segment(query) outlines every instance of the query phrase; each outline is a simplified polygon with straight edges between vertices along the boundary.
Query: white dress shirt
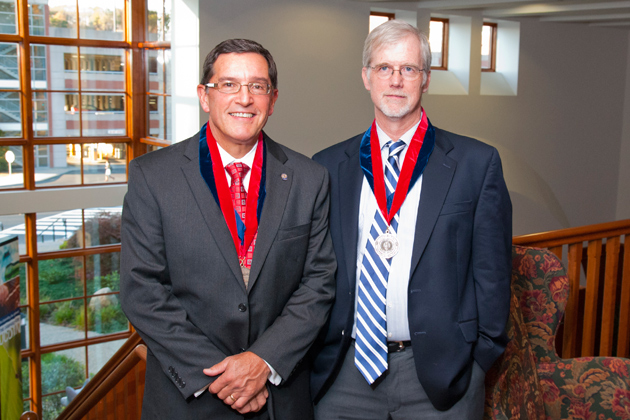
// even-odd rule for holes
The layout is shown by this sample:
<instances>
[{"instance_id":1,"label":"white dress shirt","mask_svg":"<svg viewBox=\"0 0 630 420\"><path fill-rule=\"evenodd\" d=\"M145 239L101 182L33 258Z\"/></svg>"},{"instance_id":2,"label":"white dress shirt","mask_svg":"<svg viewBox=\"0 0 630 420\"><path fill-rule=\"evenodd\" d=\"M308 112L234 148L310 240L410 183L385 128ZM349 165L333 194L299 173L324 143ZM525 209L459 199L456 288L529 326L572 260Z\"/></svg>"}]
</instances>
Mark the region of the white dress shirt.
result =
<instances>
[{"instance_id":1,"label":"white dress shirt","mask_svg":"<svg viewBox=\"0 0 630 420\"><path fill-rule=\"evenodd\" d=\"M409 192L399 211L399 223L396 235L399 245L399 252L392 258L390 272L388 277L386 314L388 341L403 341L410 340L407 305L408 288L415 231L423 176L421 176ZM358 234L356 270L356 285L355 296L358 296L359 279L364 255L375 213L378 207L375 196L367 180L364 175L361 191L358 227ZM390 140L395 142L400 139L390 139L377 124L377 130L381 151L382 162L386 162L389 156L389 149L383 146ZM419 125L420 121L399 138L407 144L399 156L399 162L403 163L412 138ZM356 338L356 298L355 300L355 322L351 337Z\"/></svg>"},{"instance_id":2,"label":"white dress shirt","mask_svg":"<svg viewBox=\"0 0 630 420\"><path fill-rule=\"evenodd\" d=\"M258 143L258 141L246 155L238 159L235 158L226 151L217 143L218 148L225 171L228 184L228 187L231 186L232 180L230 173L226 168L230 163L242 163L247 165L250 169L242 180L242 183L246 192L248 191L249 183L251 176L252 169ZM268 380L274 385L280 385L282 378L269 363L265 362L271 371L268 378ZM207 389L208 385L205 386L194 394L196 398Z\"/></svg>"}]
</instances>

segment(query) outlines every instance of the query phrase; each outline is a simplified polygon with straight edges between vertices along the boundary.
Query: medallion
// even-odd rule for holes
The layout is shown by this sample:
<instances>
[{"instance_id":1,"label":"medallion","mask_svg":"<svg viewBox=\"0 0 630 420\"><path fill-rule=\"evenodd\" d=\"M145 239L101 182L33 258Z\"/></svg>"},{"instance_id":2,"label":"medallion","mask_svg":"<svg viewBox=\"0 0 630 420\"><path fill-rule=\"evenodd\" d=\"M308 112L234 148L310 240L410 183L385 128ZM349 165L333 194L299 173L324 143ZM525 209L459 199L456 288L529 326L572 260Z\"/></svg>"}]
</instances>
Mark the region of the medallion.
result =
<instances>
[{"instance_id":1,"label":"medallion","mask_svg":"<svg viewBox=\"0 0 630 420\"><path fill-rule=\"evenodd\" d=\"M389 259L393 257L398 253L399 249L399 244L396 236L390 233L388 228L385 232L377 237L374 243L374 247L377 254L382 258Z\"/></svg>"},{"instance_id":2,"label":"medallion","mask_svg":"<svg viewBox=\"0 0 630 420\"><path fill-rule=\"evenodd\" d=\"M241 265L241 269L243 277L243 280L245 284L245 287L247 290L248 286L250 273L250 269L249 269L243 265Z\"/></svg>"}]
</instances>

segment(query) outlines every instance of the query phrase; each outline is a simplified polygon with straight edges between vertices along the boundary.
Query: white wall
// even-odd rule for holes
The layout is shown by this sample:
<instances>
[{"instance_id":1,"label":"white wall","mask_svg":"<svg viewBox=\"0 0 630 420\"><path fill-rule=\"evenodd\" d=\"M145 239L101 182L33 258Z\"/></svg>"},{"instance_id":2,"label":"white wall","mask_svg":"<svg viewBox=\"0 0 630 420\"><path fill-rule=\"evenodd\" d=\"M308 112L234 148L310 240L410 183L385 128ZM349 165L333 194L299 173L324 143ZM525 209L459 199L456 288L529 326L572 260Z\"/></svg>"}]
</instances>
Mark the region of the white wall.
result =
<instances>
[{"instance_id":1,"label":"white wall","mask_svg":"<svg viewBox=\"0 0 630 420\"><path fill-rule=\"evenodd\" d=\"M514 96L479 95L480 73L471 71L470 91L468 95L427 95L422 103L435 126L481 139L498 147L503 157L507 181L514 204L514 234L521 234L609 221L619 217L630 217L628 197L630 162L630 96L628 84L629 39L627 30L521 20L518 94ZM244 37L256 39L272 52L279 68L279 101L265 131L275 139L308 155L366 129L373 118L373 109L360 77L362 44L366 35L370 3L344 0L266 0L263 5L255 0L220 1L200 1L200 63L214 45L227 38ZM482 19L473 17L473 30L480 29ZM626 126L622 151L622 130ZM625 178L621 183L620 164Z\"/></svg>"}]
</instances>

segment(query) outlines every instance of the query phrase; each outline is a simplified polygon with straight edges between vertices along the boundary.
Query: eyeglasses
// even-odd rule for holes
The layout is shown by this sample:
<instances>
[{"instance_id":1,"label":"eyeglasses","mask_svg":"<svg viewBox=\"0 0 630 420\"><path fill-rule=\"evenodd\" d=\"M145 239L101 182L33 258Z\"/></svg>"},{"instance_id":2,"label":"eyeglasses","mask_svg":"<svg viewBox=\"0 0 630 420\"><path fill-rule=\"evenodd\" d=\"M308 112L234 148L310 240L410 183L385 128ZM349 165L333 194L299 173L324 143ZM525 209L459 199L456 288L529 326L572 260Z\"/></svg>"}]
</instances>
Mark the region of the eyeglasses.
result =
<instances>
[{"instance_id":1,"label":"eyeglasses","mask_svg":"<svg viewBox=\"0 0 630 420\"><path fill-rule=\"evenodd\" d=\"M384 64L378 65L370 68L374 70L377 77L384 80L391 78L395 71L398 71L403 79L410 81L417 80L421 75L424 70L423 68L419 68L411 65L406 65L400 66L398 69L386 63Z\"/></svg>"},{"instance_id":2,"label":"eyeglasses","mask_svg":"<svg viewBox=\"0 0 630 420\"><path fill-rule=\"evenodd\" d=\"M226 94L234 94L240 92L241 88L243 84L237 82L229 81L224 81L217 83L207 83L205 86L216 89L220 92ZM257 82L252 82L245 85L249 91L253 95L265 95L271 93L271 85Z\"/></svg>"}]
</instances>

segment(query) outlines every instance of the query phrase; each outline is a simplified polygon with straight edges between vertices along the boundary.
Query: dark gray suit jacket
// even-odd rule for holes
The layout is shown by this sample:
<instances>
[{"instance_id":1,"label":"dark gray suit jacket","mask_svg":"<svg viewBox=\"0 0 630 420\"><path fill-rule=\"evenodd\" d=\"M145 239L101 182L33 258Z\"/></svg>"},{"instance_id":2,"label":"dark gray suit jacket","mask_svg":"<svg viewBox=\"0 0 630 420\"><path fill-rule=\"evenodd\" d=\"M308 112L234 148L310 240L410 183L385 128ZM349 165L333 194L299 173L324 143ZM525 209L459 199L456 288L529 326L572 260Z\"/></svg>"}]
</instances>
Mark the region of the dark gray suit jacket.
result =
<instances>
[{"instance_id":1,"label":"dark gray suit jacket","mask_svg":"<svg viewBox=\"0 0 630 420\"><path fill-rule=\"evenodd\" d=\"M503 351L506 344L504 329L508 317L510 291L512 212L510 199L503 177L500 158L496 149L478 141L441 130L436 128L436 143L424 172L413 247L408 295L408 321L418 378L434 406L440 410L446 410L456 403L466 391L472 373L473 359L486 371ZM338 263L336 300L332 310L328 329L313 349L315 357L312 378L312 392L316 401L324 394L336 375L350 344L354 318L359 208L363 175L359 159L361 134L314 155L314 160L324 165L331 174L331 201L330 228Z\"/></svg>"},{"instance_id":2,"label":"dark gray suit jacket","mask_svg":"<svg viewBox=\"0 0 630 420\"><path fill-rule=\"evenodd\" d=\"M129 167L129 187L123 210L121 268L121 303L126 314L148 346L147 367L143 414L143 419L232 419L243 418L208 391L196 399L193 394L214 379L203 374L202 370L219 362L227 356L248 350L260 356L279 373L284 382L278 387L269 385L270 396L265 412L246 418L298 419L312 417L307 368L301 361L325 322L334 297L334 273L336 265L328 227L329 199L329 178L326 170L309 159L265 137L267 148L266 198L260 220L248 289L244 285L236 251L222 213L200 173L199 162L199 135L192 138L133 160Z\"/></svg>"}]
</instances>

